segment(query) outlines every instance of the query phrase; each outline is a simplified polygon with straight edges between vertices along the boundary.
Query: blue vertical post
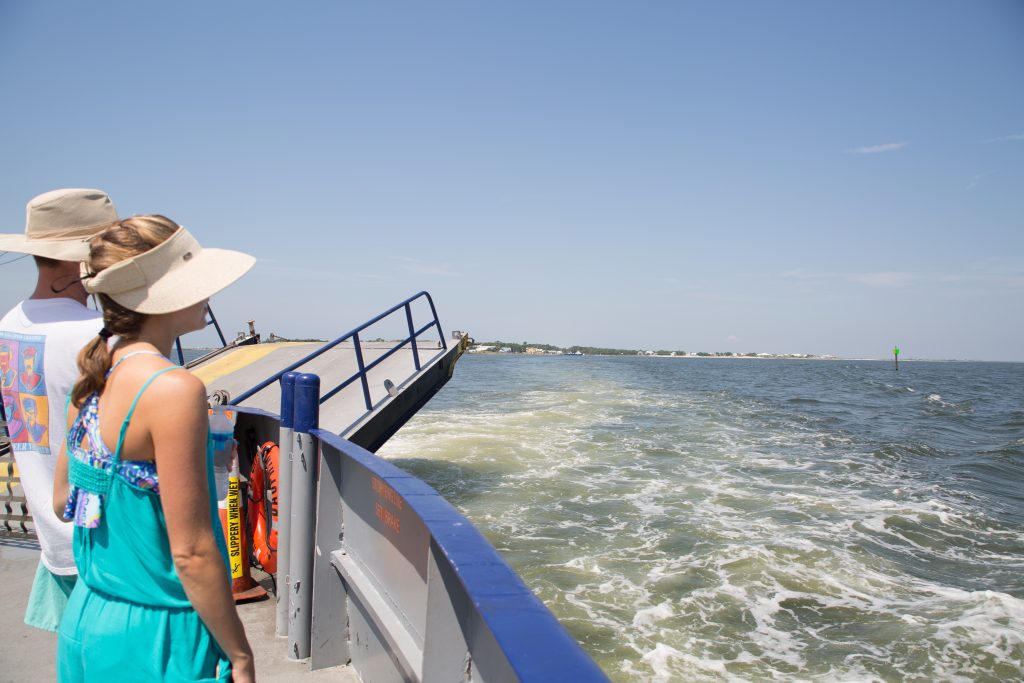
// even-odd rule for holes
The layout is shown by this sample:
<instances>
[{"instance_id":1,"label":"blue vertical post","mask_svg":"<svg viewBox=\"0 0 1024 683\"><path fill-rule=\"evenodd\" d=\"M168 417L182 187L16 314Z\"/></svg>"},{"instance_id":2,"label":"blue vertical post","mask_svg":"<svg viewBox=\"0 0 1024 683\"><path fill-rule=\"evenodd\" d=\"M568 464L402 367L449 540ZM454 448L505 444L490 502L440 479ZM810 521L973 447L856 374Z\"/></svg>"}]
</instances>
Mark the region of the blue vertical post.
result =
<instances>
[{"instance_id":1,"label":"blue vertical post","mask_svg":"<svg viewBox=\"0 0 1024 683\"><path fill-rule=\"evenodd\" d=\"M423 292L429 305L434 320L434 324L438 333L440 341L444 350L447 350L448 347L442 327L438 318L435 306L431 296L427 292Z\"/></svg>"},{"instance_id":2,"label":"blue vertical post","mask_svg":"<svg viewBox=\"0 0 1024 683\"><path fill-rule=\"evenodd\" d=\"M421 368L418 352L416 332L415 331L410 304L407 302L405 305L405 309L409 334L409 338L413 356L415 368L418 372Z\"/></svg>"},{"instance_id":3,"label":"blue vertical post","mask_svg":"<svg viewBox=\"0 0 1024 683\"><path fill-rule=\"evenodd\" d=\"M292 450L294 415L294 400L296 372L285 372L281 378L281 394L280 409L281 415L279 445L278 521L276 596L276 636L288 636L289 571L289 559L292 464Z\"/></svg>"},{"instance_id":4,"label":"blue vertical post","mask_svg":"<svg viewBox=\"0 0 1024 683\"><path fill-rule=\"evenodd\" d=\"M360 377L365 403L367 410L372 410L372 403L369 390L368 381L366 374L365 365L362 353L360 338L358 332L353 334L353 342L357 363L357 367Z\"/></svg>"},{"instance_id":5,"label":"blue vertical post","mask_svg":"<svg viewBox=\"0 0 1024 683\"><path fill-rule=\"evenodd\" d=\"M317 470L319 461L318 444L310 432L318 428L320 379L317 375L304 373L295 377L293 440L289 556L288 655L292 660L309 658L312 606L314 538L315 532Z\"/></svg>"},{"instance_id":6,"label":"blue vertical post","mask_svg":"<svg viewBox=\"0 0 1024 683\"><path fill-rule=\"evenodd\" d=\"M207 323L207 327L211 324L214 326L223 347L228 345L222 331L211 309L207 303L206 311L208 314L210 319Z\"/></svg>"}]
</instances>

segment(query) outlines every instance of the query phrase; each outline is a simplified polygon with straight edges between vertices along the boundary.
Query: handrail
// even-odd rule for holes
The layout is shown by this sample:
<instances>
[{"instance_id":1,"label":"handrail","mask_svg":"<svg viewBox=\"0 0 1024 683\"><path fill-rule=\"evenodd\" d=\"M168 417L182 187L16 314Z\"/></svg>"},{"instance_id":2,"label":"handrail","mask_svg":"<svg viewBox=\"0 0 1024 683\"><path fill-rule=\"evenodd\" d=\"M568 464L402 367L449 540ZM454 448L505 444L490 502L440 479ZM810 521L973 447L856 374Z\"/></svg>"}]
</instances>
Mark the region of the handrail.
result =
<instances>
[{"instance_id":1,"label":"handrail","mask_svg":"<svg viewBox=\"0 0 1024 683\"><path fill-rule=\"evenodd\" d=\"M327 392L320 398L321 405L357 379L362 379L365 403L368 411L373 408L369 393L368 384L366 378L366 373L373 369L399 350L410 341L408 337L390 349L368 365L364 365L361 349L356 347L357 366L361 369L333 389ZM435 323L429 323L414 333L417 337L427 331ZM421 369L415 345L412 345L417 370ZM357 338L358 334L353 336Z\"/></svg>"},{"instance_id":2,"label":"handrail","mask_svg":"<svg viewBox=\"0 0 1024 683\"><path fill-rule=\"evenodd\" d=\"M284 373L294 371L315 358L345 341L352 339L354 344L358 369L356 373L331 390L325 391L320 400L321 404L339 392L357 379L362 380L364 400L368 410L373 409L367 381L367 373L383 360L396 352L407 344L411 344L416 371L421 369L416 342L420 335L432 328L436 328L444 351L448 348L431 295L425 291L421 291L341 336L325 344L308 355L277 372L231 400L231 404L238 405L279 380ZM400 341L383 355L364 367L362 356L362 349L359 333L404 307L405 309L410 335ZM433 319L421 328L414 330L411 313L411 303L423 297L428 301Z\"/></svg>"},{"instance_id":3,"label":"handrail","mask_svg":"<svg viewBox=\"0 0 1024 683\"><path fill-rule=\"evenodd\" d=\"M205 327L214 326L222 345L222 348L226 348L228 345L221 329L213 313L212 309L207 303L206 310L209 318L206 322ZM186 364L180 336L175 338L175 345L179 362L178 364L184 367Z\"/></svg>"}]
</instances>

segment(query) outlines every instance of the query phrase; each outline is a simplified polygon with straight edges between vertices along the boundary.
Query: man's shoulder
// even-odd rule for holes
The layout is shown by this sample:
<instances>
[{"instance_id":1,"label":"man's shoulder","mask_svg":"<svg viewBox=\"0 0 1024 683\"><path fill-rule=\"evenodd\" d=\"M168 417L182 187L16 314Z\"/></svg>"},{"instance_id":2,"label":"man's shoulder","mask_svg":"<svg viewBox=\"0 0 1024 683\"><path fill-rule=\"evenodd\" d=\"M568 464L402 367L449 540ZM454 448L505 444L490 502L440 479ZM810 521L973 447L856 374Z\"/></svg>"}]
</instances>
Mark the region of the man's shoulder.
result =
<instances>
[{"instance_id":1,"label":"man's shoulder","mask_svg":"<svg viewBox=\"0 0 1024 683\"><path fill-rule=\"evenodd\" d=\"M0 335L15 339L22 335L53 337L67 337L74 339L92 336L102 325L102 313L86 307L71 299L52 299L50 300L25 300L9 311L0 321Z\"/></svg>"},{"instance_id":2,"label":"man's shoulder","mask_svg":"<svg viewBox=\"0 0 1024 683\"><path fill-rule=\"evenodd\" d=\"M4 314L0 320L0 328L7 328L16 320L20 320L22 313L22 306L24 302L19 302Z\"/></svg>"},{"instance_id":3,"label":"man's shoulder","mask_svg":"<svg viewBox=\"0 0 1024 683\"><path fill-rule=\"evenodd\" d=\"M53 299L37 300L31 299L23 301L19 305L21 310L26 317L34 322L44 323L49 322L67 322L96 320L102 317L102 313L86 306L73 299L62 297Z\"/></svg>"}]
</instances>

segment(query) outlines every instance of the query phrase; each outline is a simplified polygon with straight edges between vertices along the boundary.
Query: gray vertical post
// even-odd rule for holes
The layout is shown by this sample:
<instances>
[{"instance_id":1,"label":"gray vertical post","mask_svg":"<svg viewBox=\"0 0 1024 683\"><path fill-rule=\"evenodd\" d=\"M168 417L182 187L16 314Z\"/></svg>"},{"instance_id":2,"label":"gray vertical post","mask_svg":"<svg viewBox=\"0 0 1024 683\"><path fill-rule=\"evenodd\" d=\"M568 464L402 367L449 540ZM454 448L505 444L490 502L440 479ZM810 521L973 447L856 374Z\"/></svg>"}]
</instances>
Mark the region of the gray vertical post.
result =
<instances>
[{"instance_id":1,"label":"gray vertical post","mask_svg":"<svg viewBox=\"0 0 1024 683\"><path fill-rule=\"evenodd\" d=\"M279 442L278 531L276 594L276 636L288 636L289 559L292 467L292 450L294 415L295 372L287 372L281 376L281 400L280 404L281 418Z\"/></svg>"},{"instance_id":2,"label":"gray vertical post","mask_svg":"<svg viewBox=\"0 0 1024 683\"><path fill-rule=\"evenodd\" d=\"M312 608L312 577L315 527L317 471L319 459L317 442L309 433L318 427L320 381L318 376L304 373L295 377L295 394L292 488L289 565L288 656L293 659L309 658Z\"/></svg>"},{"instance_id":3,"label":"gray vertical post","mask_svg":"<svg viewBox=\"0 0 1024 683\"><path fill-rule=\"evenodd\" d=\"M346 456L328 443L321 441L317 503L314 564L313 569L313 595L310 662L311 671L341 665L351 660L349 645L349 621L345 590L339 573L331 561L331 553L342 548L342 539L344 510L341 497L343 462Z\"/></svg>"}]
</instances>

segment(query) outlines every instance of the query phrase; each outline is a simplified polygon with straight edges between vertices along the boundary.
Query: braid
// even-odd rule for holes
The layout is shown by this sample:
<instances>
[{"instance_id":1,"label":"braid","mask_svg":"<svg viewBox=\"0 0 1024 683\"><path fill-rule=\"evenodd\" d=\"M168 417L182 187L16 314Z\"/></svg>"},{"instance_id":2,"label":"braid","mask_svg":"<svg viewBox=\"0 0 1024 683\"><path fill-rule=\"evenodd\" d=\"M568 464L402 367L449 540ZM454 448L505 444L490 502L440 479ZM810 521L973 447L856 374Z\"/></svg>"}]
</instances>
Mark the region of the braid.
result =
<instances>
[{"instance_id":1,"label":"braid","mask_svg":"<svg viewBox=\"0 0 1024 683\"><path fill-rule=\"evenodd\" d=\"M106 377L112 365L112 352L107 338L98 334L80 353L77 360L80 376L72 391L72 404L80 410L86 399L94 393L102 392L106 382ZM104 294L98 294L103 310L103 326L110 334L117 335L121 341L130 341L136 338L147 316L127 309L114 301Z\"/></svg>"}]
</instances>

